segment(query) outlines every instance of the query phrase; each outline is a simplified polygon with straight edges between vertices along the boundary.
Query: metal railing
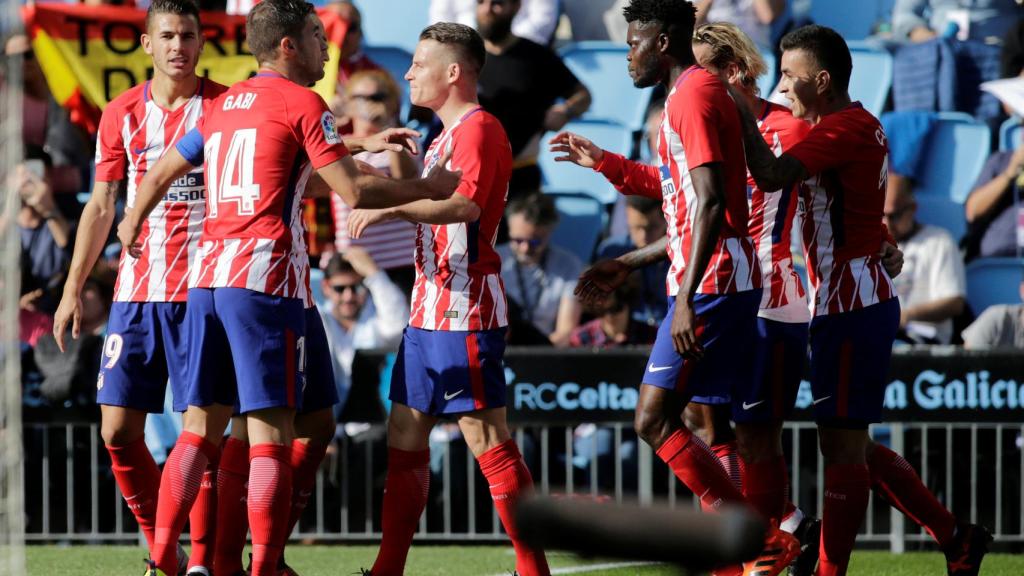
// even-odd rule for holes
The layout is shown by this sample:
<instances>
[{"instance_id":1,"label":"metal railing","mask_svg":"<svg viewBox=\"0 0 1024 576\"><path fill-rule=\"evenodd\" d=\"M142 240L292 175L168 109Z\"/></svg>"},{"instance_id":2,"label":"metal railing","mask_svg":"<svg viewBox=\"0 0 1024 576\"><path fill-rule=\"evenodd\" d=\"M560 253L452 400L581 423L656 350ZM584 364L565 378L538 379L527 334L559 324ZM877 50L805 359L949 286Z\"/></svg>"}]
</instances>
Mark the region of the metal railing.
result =
<instances>
[{"instance_id":1,"label":"metal railing","mask_svg":"<svg viewBox=\"0 0 1024 576\"><path fill-rule=\"evenodd\" d=\"M1024 543L1024 424L974 423L898 423L872 427L876 440L905 455L939 499L962 520L981 523L993 529L997 543ZM25 470L27 541L136 542L137 527L113 480L96 423L79 424L31 424L25 426L26 459ZM647 505L694 506L693 496L643 442L639 442L628 424L618 423L605 425L533 426L517 428L514 433L541 493L596 498ZM326 541L376 540L380 535L380 503L387 460L383 426L376 425L355 436L340 438L325 460L307 510L293 538ZM453 427L440 427L432 434L431 487L429 502L417 538L444 541L497 540L503 536L484 481L473 458ZM794 501L810 516L821 511L824 462L817 448L817 433L812 423L796 422L787 424L784 435ZM887 546L896 552L931 541L929 535L873 494L859 541Z\"/></svg>"}]
</instances>

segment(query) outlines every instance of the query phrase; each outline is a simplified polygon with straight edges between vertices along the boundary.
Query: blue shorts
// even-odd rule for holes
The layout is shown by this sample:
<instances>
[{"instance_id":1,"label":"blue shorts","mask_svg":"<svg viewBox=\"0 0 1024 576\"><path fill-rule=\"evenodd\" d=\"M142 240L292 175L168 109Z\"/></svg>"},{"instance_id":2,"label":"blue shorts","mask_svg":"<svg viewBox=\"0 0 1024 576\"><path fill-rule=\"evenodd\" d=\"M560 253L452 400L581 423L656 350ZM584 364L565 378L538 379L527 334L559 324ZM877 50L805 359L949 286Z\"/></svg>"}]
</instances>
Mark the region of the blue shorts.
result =
<instances>
[{"instance_id":1,"label":"blue shorts","mask_svg":"<svg viewBox=\"0 0 1024 576\"><path fill-rule=\"evenodd\" d=\"M97 404L117 406L155 413L163 413L166 385L170 380L174 411L184 412L187 407L187 353L185 333L186 303L162 302L114 302L110 309L101 367L97 381Z\"/></svg>"},{"instance_id":2,"label":"blue shorts","mask_svg":"<svg viewBox=\"0 0 1024 576\"><path fill-rule=\"evenodd\" d=\"M188 405L207 406L212 404L235 405L241 413L276 407L301 407L301 391L304 386L304 359L305 313L301 299L281 297L239 288L193 288L188 291L187 323L188 327Z\"/></svg>"},{"instance_id":3,"label":"blue shorts","mask_svg":"<svg viewBox=\"0 0 1024 576\"><path fill-rule=\"evenodd\" d=\"M735 382L748 381L753 377L755 360L754 343L757 315L761 298L761 289L725 295L711 295L699 294L694 297L694 311L697 318L697 337L704 349L704 358L698 361L681 356L675 350L671 335L671 326L676 301L672 298L668 310L659 330L642 381L642 383L677 392L686 400L695 397L729 397Z\"/></svg>"},{"instance_id":4,"label":"blue shorts","mask_svg":"<svg viewBox=\"0 0 1024 576\"><path fill-rule=\"evenodd\" d=\"M389 399L426 414L433 415L458 414L506 406L506 385L503 362L506 328L481 331L435 331L406 327L393 369Z\"/></svg>"},{"instance_id":5,"label":"blue shorts","mask_svg":"<svg viewBox=\"0 0 1024 576\"><path fill-rule=\"evenodd\" d=\"M306 352L305 385L302 396L300 413L310 413L332 407L339 402L338 391L336 387L330 348L322 319L316 307L310 307L305 310L306 319L305 348Z\"/></svg>"},{"instance_id":6,"label":"blue shorts","mask_svg":"<svg viewBox=\"0 0 1024 576\"><path fill-rule=\"evenodd\" d=\"M808 323L785 323L758 317L757 321L755 373L751 379L744 381L737 381L732 396L736 401L732 403L732 419L738 423L759 423L785 420L792 412L800 385L807 357Z\"/></svg>"},{"instance_id":7,"label":"blue shorts","mask_svg":"<svg viewBox=\"0 0 1024 576\"><path fill-rule=\"evenodd\" d=\"M868 424L881 421L882 410L893 341L899 326L900 308L897 298L893 298L887 301L849 312L815 317L810 324L810 375L815 416L817 422L844 428L863 428Z\"/></svg>"}]
</instances>

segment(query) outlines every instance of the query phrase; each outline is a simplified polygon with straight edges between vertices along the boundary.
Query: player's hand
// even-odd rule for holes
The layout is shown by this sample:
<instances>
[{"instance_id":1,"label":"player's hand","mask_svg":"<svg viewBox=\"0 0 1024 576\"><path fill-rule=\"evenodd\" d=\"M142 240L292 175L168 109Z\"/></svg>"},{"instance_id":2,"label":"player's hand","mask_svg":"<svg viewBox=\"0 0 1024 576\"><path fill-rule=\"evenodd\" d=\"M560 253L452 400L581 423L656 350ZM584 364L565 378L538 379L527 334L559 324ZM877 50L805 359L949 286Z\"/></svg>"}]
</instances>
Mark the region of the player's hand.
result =
<instances>
[{"instance_id":1,"label":"player's hand","mask_svg":"<svg viewBox=\"0 0 1024 576\"><path fill-rule=\"evenodd\" d=\"M414 155L418 155L418 146L417 142L420 137L419 132L408 128L388 128L363 140L363 145L365 150L371 152L389 151L396 152L406 151Z\"/></svg>"},{"instance_id":2,"label":"player's hand","mask_svg":"<svg viewBox=\"0 0 1024 576\"><path fill-rule=\"evenodd\" d=\"M355 209L350 212L348 219L348 229L350 237L357 239L361 237L368 226L391 219L389 210L385 209ZM356 268L354 262L352 267Z\"/></svg>"},{"instance_id":3,"label":"player's hand","mask_svg":"<svg viewBox=\"0 0 1024 576\"><path fill-rule=\"evenodd\" d=\"M627 281L632 269L617 259L605 259L597 262L585 270L581 275L577 283L574 293L581 302L588 306L602 306L613 292Z\"/></svg>"},{"instance_id":4,"label":"player's hand","mask_svg":"<svg viewBox=\"0 0 1024 576\"><path fill-rule=\"evenodd\" d=\"M134 217L134 211L130 210L125 210L125 214L117 229L117 235L122 246L132 258L138 258L142 255L141 244L136 241L141 232L141 225Z\"/></svg>"},{"instance_id":5,"label":"player's hand","mask_svg":"<svg viewBox=\"0 0 1024 576\"><path fill-rule=\"evenodd\" d=\"M75 291L68 291L66 290L63 295L55 313L53 328L53 334L58 347L62 353L65 351L65 345L64 338L67 328L69 321L72 327L71 333L72 339L78 339L80 333L82 301L80 295Z\"/></svg>"},{"instance_id":6,"label":"player's hand","mask_svg":"<svg viewBox=\"0 0 1024 576\"><path fill-rule=\"evenodd\" d=\"M37 311L36 302L43 297L45 293L42 288L33 290L22 295L19 300L19 308L32 312Z\"/></svg>"},{"instance_id":7,"label":"player's hand","mask_svg":"<svg viewBox=\"0 0 1024 576\"><path fill-rule=\"evenodd\" d=\"M429 199L438 200L444 200L450 197L458 186L461 181L462 171L458 170L451 171L446 168L451 158L452 154L451 150L448 150L440 161L437 162L430 170L424 180L430 191Z\"/></svg>"},{"instance_id":8,"label":"player's hand","mask_svg":"<svg viewBox=\"0 0 1024 576\"><path fill-rule=\"evenodd\" d=\"M358 246L351 246L342 253L342 258L350 263L355 272L364 278L370 277L379 272L379 267L367 251Z\"/></svg>"},{"instance_id":9,"label":"player's hand","mask_svg":"<svg viewBox=\"0 0 1024 576\"><path fill-rule=\"evenodd\" d=\"M563 103L553 105L546 111L543 126L546 131L557 131L564 127L571 119L571 115L568 106Z\"/></svg>"},{"instance_id":10,"label":"player's hand","mask_svg":"<svg viewBox=\"0 0 1024 576\"><path fill-rule=\"evenodd\" d=\"M896 246L887 241L883 241L881 248L878 254L882 261L883 266L891 278L895 278L901 273L904 262L904 253Z\"/></svg>"},{"instance_id":11,"label":"player's hand","mask_svg":"<svg viewBox=\"0 0 1024 576\"><path fill-rule=\"evenodd\" d=\"M696 317L691 304L683 300L677 300L670 329L674 347L677 353L685 357L700 360L704 354L704 350L696 335Z\"/></svg>"},{"instance_id":12,"label":"player's hand","mask_svg":"<svg viewBox=\"0 0 1024 576\"><path fill-rule=\"evenodd\" d=\"M550 151L563 156L555 156L555 162L571 162L586 168L593 168L603 160L605 151L589 140L577 134L570 132L561 132L549 141Z\"/></svg>"}]
</instances>

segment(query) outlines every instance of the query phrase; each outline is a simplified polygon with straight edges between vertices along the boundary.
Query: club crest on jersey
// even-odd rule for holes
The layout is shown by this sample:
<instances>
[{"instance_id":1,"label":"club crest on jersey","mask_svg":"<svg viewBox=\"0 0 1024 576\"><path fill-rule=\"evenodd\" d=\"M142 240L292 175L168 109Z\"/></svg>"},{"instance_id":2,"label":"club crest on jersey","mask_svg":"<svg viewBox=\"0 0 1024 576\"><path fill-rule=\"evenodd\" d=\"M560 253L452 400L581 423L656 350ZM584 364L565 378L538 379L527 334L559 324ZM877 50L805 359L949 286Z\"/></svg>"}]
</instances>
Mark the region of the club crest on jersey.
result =
<instances>
[{"instance_id":1,"label":"club crest on jersey","mask_svg":"<svg viewBox=\"0 0 1024 576\"><path fill-rule=\"evenodd\" d=\"M341 143L341 139L337 131L334 114L329 111L325 111L321 118L321 125L324 132L324 136L327 143L332 145Z\"/></svg>"}]
</instances>

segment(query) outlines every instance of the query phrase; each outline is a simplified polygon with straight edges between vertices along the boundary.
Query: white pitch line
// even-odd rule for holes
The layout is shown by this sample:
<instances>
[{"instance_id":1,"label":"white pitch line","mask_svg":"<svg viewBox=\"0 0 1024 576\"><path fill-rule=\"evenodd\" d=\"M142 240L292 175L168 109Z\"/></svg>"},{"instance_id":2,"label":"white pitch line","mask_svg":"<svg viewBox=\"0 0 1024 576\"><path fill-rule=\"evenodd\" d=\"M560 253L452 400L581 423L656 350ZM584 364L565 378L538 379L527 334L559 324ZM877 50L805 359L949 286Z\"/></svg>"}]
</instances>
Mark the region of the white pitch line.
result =
<instances>
[{"instance_id":1,"label":"white pitch line","mask_svg":"<svg viewBox=\"0 0 1024 576\"><path fill-rule=\"evenodd\" d=\"M646 566L655 566L660 564L656 562L617 562L613 563L608 563L574 566L552 569L551 572L552 576L571 574L581 574L591 572L637 567ZM496 575L499 576L508 576L506 575Z\"/></svg>"}]
</instances>

